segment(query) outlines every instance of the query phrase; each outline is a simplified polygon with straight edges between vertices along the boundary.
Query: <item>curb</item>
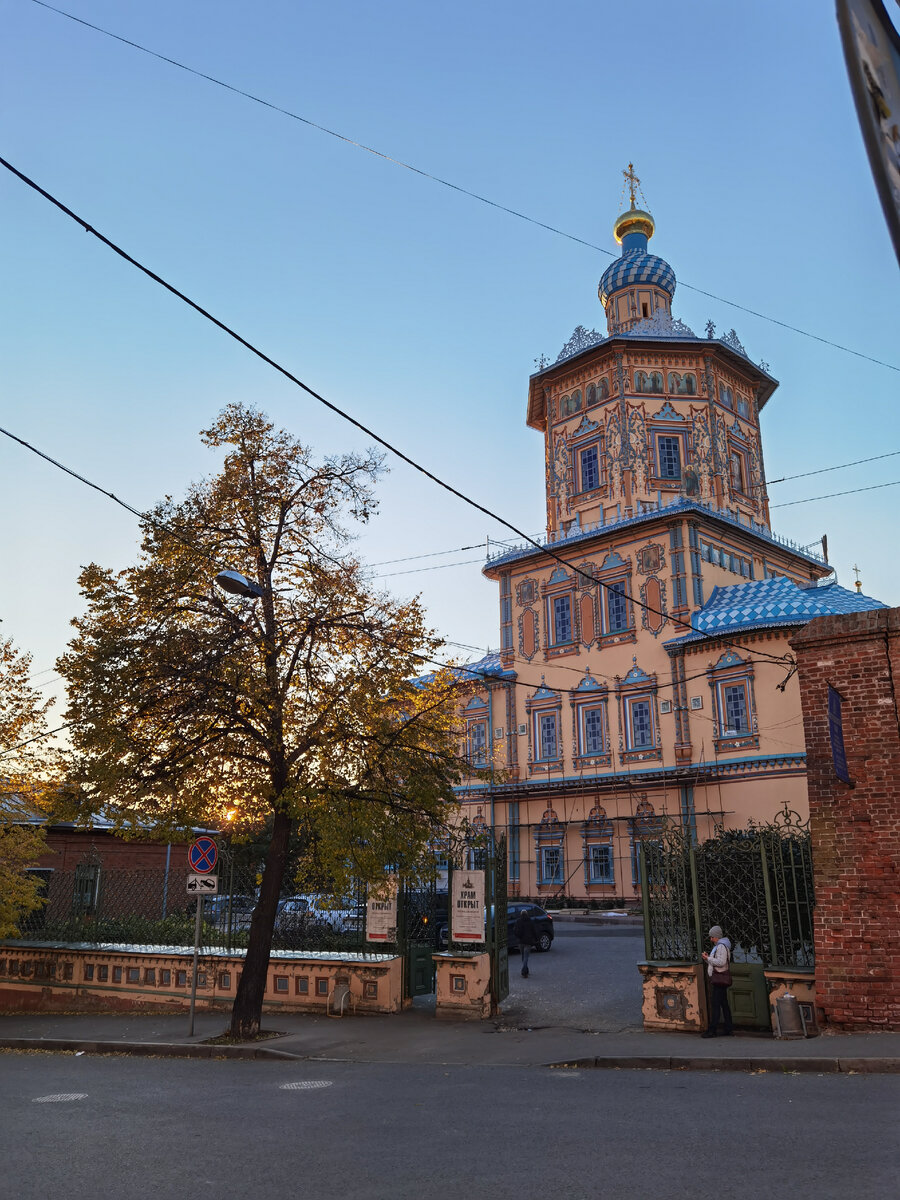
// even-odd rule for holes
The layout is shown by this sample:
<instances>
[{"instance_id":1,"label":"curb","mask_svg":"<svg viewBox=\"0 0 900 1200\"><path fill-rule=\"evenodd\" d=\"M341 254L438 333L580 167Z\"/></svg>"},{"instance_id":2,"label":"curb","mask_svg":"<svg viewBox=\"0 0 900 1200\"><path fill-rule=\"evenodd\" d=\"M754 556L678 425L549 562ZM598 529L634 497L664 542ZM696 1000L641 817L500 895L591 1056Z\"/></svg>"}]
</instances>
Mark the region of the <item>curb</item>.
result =
<instances>
[{"instance_id":1,"label":"curb","mask_svg":"<svg viewBox=\"0 0 900 1200\"><path fill-rule=\"evenodd\" d=\"M699 1071L763 1071L775 1073L861 1074L900 1073L900 1058L752 1057L640 1056L602 1056L549 1063L544 1065L552 1069L631 1069Z\"/></svg>"},{"instance_id":2,"label":"curb","mask_svg":"<svg viewBox=\"0 0 900 1200\"><path fill-rule=\"evenodd\" d=\"M156 1043L54 1039L7 1038L0 1040L0 1049L17 1050L41 1050L49 1052L78 1052L101 1055L118 1054L122 1055L220 1059L297 1061L307 1057L267 1047L248 1046L210 1045L202 1043Z\"/></svg>"}]
</instances>

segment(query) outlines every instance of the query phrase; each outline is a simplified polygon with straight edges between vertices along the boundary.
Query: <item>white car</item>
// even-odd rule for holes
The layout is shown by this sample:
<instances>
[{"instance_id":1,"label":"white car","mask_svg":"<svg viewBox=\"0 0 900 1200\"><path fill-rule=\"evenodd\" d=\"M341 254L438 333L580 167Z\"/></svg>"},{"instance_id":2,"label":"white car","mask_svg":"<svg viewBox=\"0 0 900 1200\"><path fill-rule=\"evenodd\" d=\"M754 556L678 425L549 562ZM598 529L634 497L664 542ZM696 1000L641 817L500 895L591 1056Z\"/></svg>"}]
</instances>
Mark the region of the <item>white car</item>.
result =
<instances>
[{"instance_id":1,"label":"white car","mask_svg":"<svg viewBox=\"0 0 900 1200\"><path fill-rule=\"evenodd\" d=\"M322 895L288 897L280 902L274 930L280 936L310 930L321 932L344 933L357 932L362 919L359 909L345 900Z\"/></svg>"}]
</instances>

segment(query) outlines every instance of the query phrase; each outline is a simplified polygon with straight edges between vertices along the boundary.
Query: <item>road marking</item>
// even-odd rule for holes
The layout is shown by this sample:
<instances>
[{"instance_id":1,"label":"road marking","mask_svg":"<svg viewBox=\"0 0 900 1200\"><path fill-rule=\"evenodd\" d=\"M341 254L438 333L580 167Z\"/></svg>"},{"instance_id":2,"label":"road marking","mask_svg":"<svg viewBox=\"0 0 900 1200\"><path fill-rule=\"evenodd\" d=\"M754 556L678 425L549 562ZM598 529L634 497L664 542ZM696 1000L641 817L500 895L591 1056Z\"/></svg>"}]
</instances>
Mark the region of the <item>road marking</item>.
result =
<instances>
[{"instance_id":1,"label":"road marking","mask_svg":"<svg viewBox=\"0 0 900 1200\"><path fill-rule=\"evenodd\" d=\"M581 1074L580 1070L564 1069L558 1069L553 1070L553 1077L560 1078L579 1078Z\"/></svg>"},{"instance_id":2,"label":"road marking","mask_svg":"<svg viewBox=\"0 0 900 1200\"><path fill-rule=\"evenodd\" d=\"M87 1098L87 1093L64 1093L60 1094L53 1094L35 1098L31 1101L35 1103L62 1102L78 1101Z\"/></svg>"},{"instance_id":3,"label":"road marking","mask_svg":"<svg viewBox=\"0 0 900 1200\"><path fill-rule=\"evenodd\" d=\"M310 1090L326 1088L332 1085L332 1081L324 1080L306 1080L280 1085L280 1090Z\"/></svg>"}]
</instances>

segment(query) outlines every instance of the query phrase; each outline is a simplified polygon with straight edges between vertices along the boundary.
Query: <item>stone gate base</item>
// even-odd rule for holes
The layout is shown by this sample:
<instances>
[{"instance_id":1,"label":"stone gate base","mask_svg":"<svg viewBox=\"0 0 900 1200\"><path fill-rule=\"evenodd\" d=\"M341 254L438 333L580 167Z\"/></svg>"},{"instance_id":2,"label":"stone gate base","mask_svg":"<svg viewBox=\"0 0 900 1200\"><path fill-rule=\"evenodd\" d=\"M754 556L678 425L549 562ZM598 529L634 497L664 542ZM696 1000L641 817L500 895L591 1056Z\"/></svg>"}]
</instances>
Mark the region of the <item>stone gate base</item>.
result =
<instances>
[{"instance_id":1,"label":"stone gate base","mask_svg":"<svg viewBox=\"0 0 900 1200\"><path fill-rule=\"evenodd\" d=\"M697 964L677 964L644 961L637 965L642 976L643 994L642 1012L644 1028L650 1030L681 1031L699 1033L706 1029L708 1024L707 999L703 973L705 968Z\"/></svg>"},{"instance_id":2,"label":"stone gate base","mask_svg":"<svg viewBox=\"0 0 900 1200\"><path fill-rule=\"evenodd\" d=\"M157 948L50 945L15 941L0 944L0 1009L40 1011L175 1011L190 1007L193 948ZM264 1006L266 1012L363 1013L397 1013L402 1009L403 960L400 956L336 954L285 955L275 951L268 968ZM202 952L198 963L196 1005L198 1010L227 1010L232 1006L244 960L242 955Z\"/></svg>"},{"instance_id":3,"label":"stone gate base","mask_svg":"<svg viewBox=\"0 0 900 1200\"><path fill-rule=\"evenodd\" d=\"M491 983L491 962L489 953L459 954L444 952L434 955L436 986L436 1015L438 1019L453 1020L479 1020L489 1018L492 1014L490 987Z\"/></svg>"}]
</instances>

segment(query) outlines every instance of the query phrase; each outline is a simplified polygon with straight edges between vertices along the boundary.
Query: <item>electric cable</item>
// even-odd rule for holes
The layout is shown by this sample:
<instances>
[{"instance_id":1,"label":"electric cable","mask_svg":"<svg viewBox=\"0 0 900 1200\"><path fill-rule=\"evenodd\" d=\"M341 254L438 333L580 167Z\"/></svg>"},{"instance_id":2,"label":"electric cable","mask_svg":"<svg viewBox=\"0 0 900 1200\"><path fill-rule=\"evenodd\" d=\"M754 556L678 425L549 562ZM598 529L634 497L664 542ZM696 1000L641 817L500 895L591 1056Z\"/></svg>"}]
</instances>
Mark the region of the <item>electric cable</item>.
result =
<instances>
[{"instance_id":1,"label":"electric cable","mask_svg":"<svg viewBox=\"0 0 900 1200\"><path fill-rule=\"evenodd\" d=\"M0 164L119 256L164 288L332 412L376 442L439 487L497 523L593 585L612 591L615 586L588 574L562 557L549 545L542 545L516 526L440 478L334 403L328 400L271 357L105 236L56 198L6 160L0 156ZM88 481L40 452L34 451L83 482L106 495L139 517L140 513L111 493ZM656 616L667 617L675 624L691 632L691 624L663 613L637 598L631 597L632 603ZM762 652L762 656L777 661L781 660ZM28 445L23 440L8 434L23 445Z\"/></svg>"},{"instance_id":2,"label":"electric cable","mask_svg":"<svg viewBox=\"0 0 900 1200\"><path fill-rule=\"evenodd\" d=\"M40 0L31 0L37 5L141 52L332 137L374 156L509 215L612 258L619 257L607 249L514 209L367 145L249 92L66 11ZM679 286L820 343L895 371L900 371L900 366L883 361L732 301L679 279Z\"/></svg>"},{"instance_id":3,"label":"electric cable","mask_svg":"<svg viewBox=\"0 0 900 1200\"><path fill-rule=\"evenodd\" d=\"M450 563L439 564L426 567L413 568L380 575L373 576L372 579L386 579L409 575L428 572L466 565L472 565L476 563L482 563L484 560L480 558L476 560L462 560Z\"/></svg>"},{"instance_id":4,"label":"electric cable","mask_svg":"<svg viewBox=\"0 0 900 1200\"><path fill-rule=\"evenodd\" d=\"M794 506L831 498L836 498L873 490L878 490L900 484L900 480L885 483L852 489L836 493L827 494L820 496L807 498L790 502L782 502L778 504L769 506L772 508Z\"/></svg>"},{"instance_id":5,"label":"electric cable","mask_svg":"<svg viewBox=\"0 0 900 1200\"><path fill-rule=\"evenodd\" d=\"M843 469L900 455L900 450L832 466L766 481L768 486L792 480Z\"/></svg>"}]
</instances>

